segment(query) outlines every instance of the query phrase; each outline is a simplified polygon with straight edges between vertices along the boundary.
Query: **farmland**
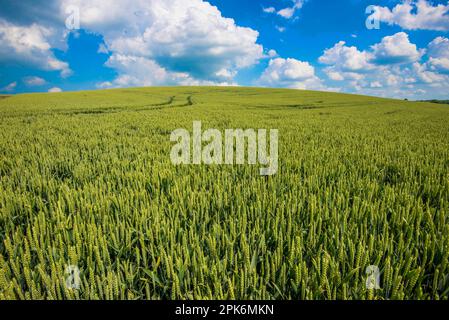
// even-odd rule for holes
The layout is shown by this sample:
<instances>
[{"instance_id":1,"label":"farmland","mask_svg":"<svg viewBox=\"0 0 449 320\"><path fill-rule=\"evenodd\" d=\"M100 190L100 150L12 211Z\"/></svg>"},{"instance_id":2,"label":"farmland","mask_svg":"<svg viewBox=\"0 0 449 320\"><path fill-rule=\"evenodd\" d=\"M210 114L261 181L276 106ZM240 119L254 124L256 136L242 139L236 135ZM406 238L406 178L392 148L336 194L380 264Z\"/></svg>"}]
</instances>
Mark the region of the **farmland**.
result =
<instances>
[{"instance_id":1,"label":"farmland","mask_svg":"<svg viewBox=\"0 0 449 320\"><path fill-rule=\"evenodd\" d=\"M174 87L170 88L143 88L47 94L23 94L0 99L0 299L390 299L449 299L449 109L447 105L321 92L278 89L202 87ZM170 160L170 133L177 128L192 128L192 122L198 120L207 128L262 128L279 130L279 169L276 175L265 177L259 175L258 166L244 165L173 165ZM65 270L70 264L79 267L81 283L78 290L67 288ZM367 289L365 270L370 265L378 266L380 273L380 289Z\"/></svg>"}]
</instances>

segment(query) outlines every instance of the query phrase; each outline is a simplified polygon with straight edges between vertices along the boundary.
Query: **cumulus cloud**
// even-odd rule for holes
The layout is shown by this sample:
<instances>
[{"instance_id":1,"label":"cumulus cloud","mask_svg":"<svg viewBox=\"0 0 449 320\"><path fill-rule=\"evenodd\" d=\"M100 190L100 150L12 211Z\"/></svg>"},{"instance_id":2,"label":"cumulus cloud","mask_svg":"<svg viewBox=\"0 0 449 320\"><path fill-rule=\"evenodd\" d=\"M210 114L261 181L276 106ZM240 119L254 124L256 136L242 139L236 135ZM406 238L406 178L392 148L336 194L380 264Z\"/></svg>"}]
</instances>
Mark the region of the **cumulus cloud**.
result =
<instances>
[{"instance_id":1,"label":"cumulus cloud","mask_svg":"<svg viewBox=\"0 0 449 320\"><path fill-rule=\"evenodd\" d=\"M341 81L345 80L345 78L341 73L330 68L326 69L325 68L325 72L329 78L330 79L336 81Z\"/></svg>"},{"instance_id":2,"label":"cumulus cloud","mask_svg":"<svg viewBox=\"0 0 449 320\"><path fill-rule=\"evenodd\" d=\"M364 78L366 74L379 71L381 66L389 66L391 69L393 65L402 64L407 64L419 61L425 52L423 49L418 49L416 45L410 42L407 34L402 31L391 36L387 36L382 39L380 43L372 45L368 51L364 50L362 51L354 46L347 46L345 42L341 41L337 43L331 48L324 51L323 55L319 58L319 62L329 66L324 69L324 71L330 79L335 81L352 80L360 80Z\"/></svg>"},{"instance_id":3,"label":"cumulus cloud","mask_svg":"<svg viewBox=\"0 0 449 320\"><path fill-rule=\"evenodd\" d=\"M435 71L443 72L448 73L449 71L449 39L444 37L438 37L428 44L428 53L429 59L428 63L431 69Z\"/></svg>"},{"instance_id":4,"label":"cumulus cloud","mask_svg":"<svg viewBox=\"0 0 449 320\"><path fill-rule=\"evenodd\" d=\"M58 87L53 87L49 89L48 92L51 93L57 93L62 92L62 89Z\"/></svg>"},{"instance_id":5,"label":"cumulus cloud","mask_svg":"<svg viewBox=\"0 0 449 320\"><path fill-rule=\"evenodd\" d=\"M405 76L409 76L408 77L412 83L421 83L437 85L437 86L443 82L448 82L448 77L442 74L429 70L426 64L422 64L418 62L415 62L410 69L405 69Z\"/></svg>"},{"instance_id":6,"label":"cumulus cloud","mask_svg":"<svg viewBox=\"0 0 449 320\"><path fill-rule=\"evenodd\" d=\"M113 54L109 59L106 64L108 67L116 69L120 75L111 82L103 82L98 86L103 88L108 87L146 86L165 84L173 84L182 79L188 77L188 75L180 73L178 74L169 72L154 61L153 60L138 56L125 55L119 54Z\"/></svg>"},{"instance_id":7,"label":"cumulus cloud","mask_svg":"<svg viewBox=\"0 0 449 320\"><path fill-rule=\"evenodd\" d=\"M299 89L318 89L323 88L321 81L315 74L315 69L309 63L290 58L286 59L281 58L271 59L268 66L264 71L259 79L259 83L266 86L277 87L283 87Z\"/></svg>"},{"instance_id":8,"label":"cumulus cloud","mask_svg":"<svg viewBox=\"0 0 449 320\"><path fill-rule=\"evenodd\" d=\"M407 33L400 32L391 36L384 37L379 43L370 46L368 50L360 50L356 47L348 47L345 42L341 41L331 48L324 51L318 61L328 66L322 69L330 80L340 84L345 91L383 96L410 97L418 98L430 92L437 93L436 96L441 96L445 90L449 90L449 75L440 73L445 70L448 53L449 40L442 37L435 38L428 46L427 50L417 48L415 44L410 42ZM427 53L428 62L421 62Z\"/></svg>"},{"instance_id":9,"label":"cumulus cloud","mask_svg":"<svg viewBox=\"0 0 449 320\"><path fill-rule=\"evenodd\" d=\"M364 51L360 51L354 46L346 46L346 41L340 41L334 45L334 47L325 50L323 55L319 58L319 62L328 65L332 65L334 69L334 76L336 76L335 72L339 71L340 72L365 72L375 67L369 62L371 55Z\"/></svg>"},{"instance_id":10,"label":"cumulus cloud","mask_svg":"<svg viewBox=\"0 0 449 320\"><path fill-rule=\"evenodd\" d=\"M393 35L384 37L380 43L372 46L373 54L373 61L380 64L408 63L414 62L419 60L424 53L424 50L418 50L416 45L411 43L408 36L405 32L400 32Z\"/></svg>"},{"instance_id":11,"label":"cumulus cloud","mask_svg":"<svg viewBox=\"0 0 449 320\"><path fill-rule=\"evenodd\" d=\"M52 71L59 71L63 77L70 75L71 71L67 63L57 59L51 50L51 46L47 38L52 35L52 30L37 24L33 24L29 26L23 26L10 23L2 19L0 19L0 48L0 61L18 61L38 68L43 70Z\"/></svg>"},{"instance_id":12,"label":"cumulus cloud","mask_svg":"<svg viewBox=\"0 0 449 320\"><path fill-rule=\"evenodd\" d=\"M173 78L194 83L203 82L220 84L225 83L234 83L232 78L243 68L250 67L265 57L263 47L257 43L258 32L250 28L238 26L233 19L223 17L220 11L205 0L118 0L114 1L92 0L49 0L42 5L50 10L36 10L36 0L23 0L19 2L4 2L9 11L0 13L0 40L3 44L0 48L0 59L15 59L15 61L26 62L44 70L59 70L64 77L70 74L70 69L66 63L55 58L51 49L61 46L61 42L65 42L70 31L64 28L67 7L76 5L80 10L80 25L84 30L103 36L104 44L99 46L98 53L111 55L111 61L107 63L119 71L117 83L126 78L132 83L159 83L158 80L165 77L170 84ZM156 75L150 74L144 77L129 61L144 61L146 70L150 64ZM117 56L127 57L118 60ZM14 26L22 29L10 29ZM13 13L22 11L20 15Z\"/></svg>"},{"instance_id":13,"label":"cumulus cloud","mask_svg":"<svg viewBox=\"0 0 449 320\"><path fill-rule=\"evenodd\" d=\"M81 8L81 25L86 29L103 35L106 47L112 55L108 65L117 69L120 73L118 81L126 76L133 83L139 79L141 84L150 83L157 83L164 78L168 81L192 79L220 83L229 82L240 69L254 65L264 57L262 45L257 44L258 32L252 29L238 26L233 19L225 18L217 8L202 0L179 0L167 1L161 0L137 1L121 0L110 2L95 0L64 0L62 5L73 3ZM143 77L137 62L145 63L142 69L151 69L153 73Z\"/></svg>"},{"instance_id":14,"label":"cumulus cloud","mask_svg":"<svg viewBox=\"0 0 449 320\"><path fill-rule=\"evenodd\" d=\"M25 77L23 80L24 83L29 86L41 86L45 84L47 84L46 83L45 79L35 76L27 76L29 77Z\"/></svg>"},{"instance_id":15,"label":"cumulus cloud","mask_svg":"<svg viewBox=\"0 0 449 320\"><path fill-rule=\"evenodd\" d=\"M230 85L237 85L232 80L234 74L225 69L219 70L217 76L230 81L223 81L219 82L215 81L195 79L187 73L170 71L162 67L153 60L144 57L127 55L113 54L106 63L107 66L117 70L119 74L113 81L109 81L98 84L98 88L110 88L119 87L142 86L171 85Z\"/></svg>"},{"instance_id":16,"label":"cumulus cloud","mask_svg":"<svg viewBox=\"0 0 449 320\"><path fill-rule=\"evenodd\" d=\"M386 22L390 25L398 25L404 29L409 30L426 30L449 31L449 1L447 5L439 4L434 6L429 2L431 1L423 0L414 1L406 0L391 9L387 7L374 6L374 12L370 17L370 19L376 19L382 22Z\"/></svg>"}]
</instances>

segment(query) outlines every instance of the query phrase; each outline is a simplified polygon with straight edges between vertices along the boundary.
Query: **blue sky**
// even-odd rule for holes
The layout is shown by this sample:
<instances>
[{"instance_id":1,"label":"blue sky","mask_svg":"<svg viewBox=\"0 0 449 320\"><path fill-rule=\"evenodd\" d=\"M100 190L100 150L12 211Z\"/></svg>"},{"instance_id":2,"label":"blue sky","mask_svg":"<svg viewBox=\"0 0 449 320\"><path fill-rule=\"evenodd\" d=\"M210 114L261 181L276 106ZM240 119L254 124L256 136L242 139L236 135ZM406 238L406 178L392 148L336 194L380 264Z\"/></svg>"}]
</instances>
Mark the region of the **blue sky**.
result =
<instances>
[{"instance_id":1,"label":"blue sky","mask_svg":"<svg viewBox=\"0 0 449 320\"><path fill-rule=\"evenodd\" d=\"M323 0L174 0L117 0L109 2L97 0L24 0L20 1L0 0L0 93L50 92L134 86L187 85L245 85L334 91L413 99L449 99L449 1L411 0L407 1ZM369 29L366 25L366 20L379 23L379 28ZM367 13L367 6L375 6Z\"/></svg>"}]
</instances>

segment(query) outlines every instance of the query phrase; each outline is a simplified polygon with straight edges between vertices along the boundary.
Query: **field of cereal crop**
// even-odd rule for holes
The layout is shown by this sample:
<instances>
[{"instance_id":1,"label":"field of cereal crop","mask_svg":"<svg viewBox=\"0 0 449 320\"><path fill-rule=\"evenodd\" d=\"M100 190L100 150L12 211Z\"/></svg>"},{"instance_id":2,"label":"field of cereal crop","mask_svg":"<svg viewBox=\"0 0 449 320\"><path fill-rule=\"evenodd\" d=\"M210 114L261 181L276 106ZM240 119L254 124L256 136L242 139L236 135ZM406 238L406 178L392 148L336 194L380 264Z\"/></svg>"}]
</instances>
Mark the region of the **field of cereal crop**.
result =
<instances>
[{"instance_id":1,"label":"field of cereal crop","mask_svg":"<svg viewBox=\"0 0 449 320\"><path fill-rule=\"evenodd\" d=\"M47 94L23 94L0 99L0 299L391 299L449 299L449 106L322 92L276 89L199 87L125 89ZM260 177L257 165L173 165L170 159L170 133L177 128L192 129L192 122L199 120L208 128L273 128L279 130L279 172L271 177ZM78 266L81 280L79 290L67 289L67 266ZM367 266L379 267L379 289L366 289Z\"/></svg>"}]
</instances>

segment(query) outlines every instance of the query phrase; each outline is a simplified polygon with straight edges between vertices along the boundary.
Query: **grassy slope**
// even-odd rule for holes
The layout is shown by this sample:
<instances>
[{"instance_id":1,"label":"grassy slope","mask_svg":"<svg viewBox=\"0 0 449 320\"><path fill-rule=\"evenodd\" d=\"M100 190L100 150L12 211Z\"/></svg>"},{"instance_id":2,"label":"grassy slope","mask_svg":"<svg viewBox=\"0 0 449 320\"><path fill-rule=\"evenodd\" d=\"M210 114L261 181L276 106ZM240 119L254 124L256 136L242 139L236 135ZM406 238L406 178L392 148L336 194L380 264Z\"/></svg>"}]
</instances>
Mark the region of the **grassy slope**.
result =
<instances>
[{"instance_id":1,"label":"grassy slope","mask_svg":"<svg viewBox=\"0 0 449 320\"><path fill-rule=\"evenodd\" d=\"M359 298L448 298L449 196L449 109L442 105L319 92L276 89L187 87L183 88L147 88L69 93L19 95L0 101L0 298L76 297L81 298L282 298L288 299ZM169 132L177 128L191 128L193 120L202 120L204 128L276 128L280 130L280 172L267 180L258 176L258 166L194 166L174 167L170 162ZM64 289L64 267L75 263L82 269L83 289L75 292ZM365 289L365 267L377 264L383 272L381 290L370 292Z\"/></svg>"}]
</instances>

